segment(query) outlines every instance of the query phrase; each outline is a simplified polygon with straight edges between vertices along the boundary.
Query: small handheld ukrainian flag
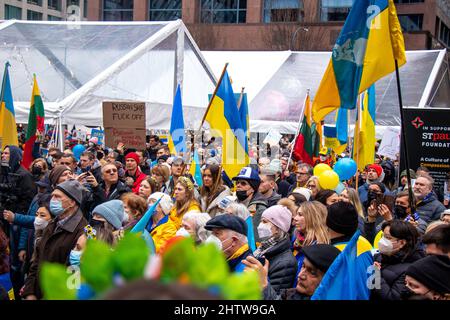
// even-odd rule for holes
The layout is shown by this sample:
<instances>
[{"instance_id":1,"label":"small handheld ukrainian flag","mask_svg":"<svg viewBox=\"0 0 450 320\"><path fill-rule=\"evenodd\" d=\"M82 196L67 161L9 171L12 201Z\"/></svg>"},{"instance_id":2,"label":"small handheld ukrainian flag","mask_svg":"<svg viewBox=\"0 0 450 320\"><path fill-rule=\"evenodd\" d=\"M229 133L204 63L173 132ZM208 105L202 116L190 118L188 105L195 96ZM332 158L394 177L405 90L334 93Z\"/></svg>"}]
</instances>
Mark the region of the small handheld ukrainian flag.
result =
<instances>
[{"instance_id":1,"label":"small handheld ukrainian flag","mask_svg":"<svg viewBox=\"0 0 450 320\"><path fill-rule=\"evenodd\" d=\"M195 181L197 186L200 187L202 186L202 176L201 172L199 156L197 150L194 150L192 161L190 165L189 173L191 174Z\"/></svg>"},{"instance_id":2,"label":"small handheld ukrainian flag","mask_svg":"<svg viewBox=\"0 0 450 320\"><path fill-rule=\"evenodd\" d=\"M184 121L182 103L180 84L179 86L178 84L174 100L172 112L170 131L170 134L168 138L168 144L171 154L175 155L181 152L185 153L187 150L185 133L184 128Z\"/></svg>"}]
</instances>

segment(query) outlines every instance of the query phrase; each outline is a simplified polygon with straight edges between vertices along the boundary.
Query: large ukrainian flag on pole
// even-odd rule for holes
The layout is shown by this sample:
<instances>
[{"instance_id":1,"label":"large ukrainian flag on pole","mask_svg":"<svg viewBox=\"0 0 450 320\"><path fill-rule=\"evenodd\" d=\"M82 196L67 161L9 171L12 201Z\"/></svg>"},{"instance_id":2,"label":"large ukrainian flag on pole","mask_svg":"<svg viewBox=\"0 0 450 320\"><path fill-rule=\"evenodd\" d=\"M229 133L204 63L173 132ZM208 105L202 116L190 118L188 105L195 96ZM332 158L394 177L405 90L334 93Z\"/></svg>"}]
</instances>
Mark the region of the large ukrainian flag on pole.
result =
<instances>
[{"instance_id":1,"label":"large ukrainian flag on pole","mask_svg":"<svg viewBox=\"0 0 450 320\"><path fill-rule=\"evenodd\" d=\"M10 66L9 62L6 62L1 91L0 103L0 140L2 149L8 145L18 146L18 138L13 101L12 93L8 68Z\"/></svg>"},{"instance_id":2,"label":"large ukrainian flag on pole","mask_svg":"<svg viewBox=\"0 0 450 320\"><path fill-rule=\"evenodd\" d=\"M246 141L246 133L241 121L240 115L227 71L225 70L217 86L216 91L212 98L208 109L203 119L208 122L210 126L211 135L222 138L222 166L228 177L233 177L238 175L242 167L246 166L249 162L249 158Z\"/></svg>"},{"instance_id":3,"label":"large ukrainian flag on pole","mask_svg":"<svg viewBox=\"0 0 450 320\"><path fill-rule=\"evenodd\" d=\"M186 139L184 129L184 121L182 103L180 84L179 86L178 84L174 100L172 112L170 131L170 134L168 138L168 144L171 154L175 155L181 152L187 152Z\"/></svg>"},{"instance_id":4,"label":"large ukrainian flag on pole","mask_svg":"<svg viewBox=\"0 0 450 320\"><path fill-rule=\"evenodd\" d=\"M357 98L359 94L368 88L379 79L389 74L395 70L395 59L400 67L406 63L404 40L393 0L355 0L353 6L333 49L332 57L314 99L313 108L313 117L315 122L320 122L329 113L339 108L348 109L354 109L357 104Z\"/></svg>"}]
</instances>

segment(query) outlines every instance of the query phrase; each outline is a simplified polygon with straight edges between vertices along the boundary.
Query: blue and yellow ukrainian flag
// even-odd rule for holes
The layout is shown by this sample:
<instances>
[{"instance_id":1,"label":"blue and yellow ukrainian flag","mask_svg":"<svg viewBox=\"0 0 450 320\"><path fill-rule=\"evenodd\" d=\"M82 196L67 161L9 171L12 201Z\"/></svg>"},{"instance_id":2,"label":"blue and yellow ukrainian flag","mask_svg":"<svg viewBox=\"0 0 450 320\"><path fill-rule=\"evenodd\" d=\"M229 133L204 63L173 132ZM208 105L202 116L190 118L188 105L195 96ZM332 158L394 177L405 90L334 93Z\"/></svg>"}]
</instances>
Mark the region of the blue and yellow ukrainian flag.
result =
<instances>
[{"instance_id":1,"label":"blue and yellow ukrainian flag","mask_svg":"<svg viewBox=\"0 0 450 320\"><path fill-rule=\"evenodd\" d=\"M246 93L242 93L242 97L239 98L240 102L239 109L239 114L240 118L246 138L245 143L246 143L245 148L245 150L248 154L248 145L250 137L249 122L249 115L248 104L247 95Z\"/></svg>"},{"instance_id":2,"label":"blue and yellow ukrainian flag","mask_svg":"<svg viewBox=\"0 0 450 320\"><path fill-rule=\"evenodd\" d=\"M358 230L347 244L343 250L333 262L323 277L319 285L310 300L368 300L370 296L370 290L367 283L370 275L369 267L373 265L373 259L371 251L372 248L366 239L367 245L360 241L365 238L360 237L360 231ZM335 245L338 249L342 250L339 245Z\"/></svg>"},{"instance_id":3,"label":"blue and yellow ukrainian flag","mask_svg":"<svg viewBox=\"0 0 450 320\"><path fill-rule=\"evenodd\" d=\"M213 97L206 115L205 119L209 124L212 136L222 137L222 166L228 177L234 177L238 175L241 169L249 164L249 156L246 150L246 135L240 117L235 98L227 71L225 71L221 81L218 85L216 93Z\"/></svg>"},{"instance_id":4,"label":"blue and yellow ukrainian flag","mask_svg":"<svg viewBox=\"0 0 450 320\"><path fill-rule=\"evenodd\" d=\"M347 143L342 144L337 137L337 130L336 126L326 125L324 125L323 128L324 142L325 140L324 146L328 148L331 148L336 154L340 154L345 151L346 147L347 147Z\"/></svg>"},{"instance_id":5,"label":"blue and yellow ukrainian flag","mask_svg":"<svg viewBox=\"0 0 450 320\"><path fill-rule=\"evenodd\" d=\"M178 85L174 99L171 119L170 134L168 138L168 144L171 154L175 155L181 152L185 153L187 151L184 123L184 122L181 93L180 85Z\"/></svg>"},{"instance_id":6,"label":"blue and yellow ukrainian flag","mask_svg":"<svg viewBox=\"0 0 450 320\"><path fill-rule=\"evenodd\" d=\"M190 165L189 172L191 174L195 181L197 185L197 186L201 187L202 185L202 177L200 163L199 156L197 150L194 150L193 155L192 161Z\"/></svg>"},{"instance_id":7,"label":"blue and yellow ukrainian flag","mask_svg":"<svg viewBox=\"0 0 450 320\"><path fill-rule=\"evenodd\" d=\"M393 0L354 0L353 6L333 49L332 57L316 94L313 105L313 116L315 123L323 120L326 115L339 108L348 109L356 108L358 95L368 88L379 79L389 74L395 70L395 59L399 66L405 65L406 61L404 41Z\"/></svg>"},{"instance_id":8,"label":"blue and yellow ukrainian flag","mask_svg":"<svg viewBox=\"0 0 450 320\"><path fill-rule=\"evenodd\" d=\"M18 138L13 101L12 93L8 68L10 67L9 62L6 62L1 91L1 98L0 113L0 140L2 148L8 145L18 146Z\"/></svg>"},{"instance_id":9,"label":"blue and yellow ukrainian flag","mask_svg":"<svg viewBox=\"0 0 450 320\"><path fill-rule=\"evenodd\" d=\"M353 154L353 158L357 163L359 170L363 171L366 165L373 163L375 158L375 147L376 139L375 134L376 110L375 85L372 85L363 95L362 101L360 104L360 108L358 112L358 117L355 126Z\"/></svg>"}]
</instances>

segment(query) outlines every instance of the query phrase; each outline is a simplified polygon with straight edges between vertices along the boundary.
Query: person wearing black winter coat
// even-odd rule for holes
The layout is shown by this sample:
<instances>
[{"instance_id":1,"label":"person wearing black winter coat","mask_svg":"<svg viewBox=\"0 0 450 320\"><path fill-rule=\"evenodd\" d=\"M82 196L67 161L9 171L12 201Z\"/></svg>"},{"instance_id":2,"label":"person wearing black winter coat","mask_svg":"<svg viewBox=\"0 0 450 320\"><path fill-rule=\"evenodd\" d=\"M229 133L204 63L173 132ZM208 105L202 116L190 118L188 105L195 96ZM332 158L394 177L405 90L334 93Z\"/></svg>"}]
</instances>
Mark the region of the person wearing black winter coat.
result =
<instances>
[{"instance_id":1,"label":"person wearing black winter coat","mask_svg":"<svg viewBox=\"0 0 450 320\"><path fill-rule=\"evenodd\" d=\"M372 291L371 299L376 300L401 300L403 294L406 290L405 281L406 271L411 264L425 256L425 252L419 247L419 234L416 228L409 223L401 220L392 220L383 224L382 228L383 232L383 236L379 243L380 254L375 255L374 259L376 268L380 268L381 273L381 277L379 285L375 282L375 287Z\"/></svg>"}]
</instances>

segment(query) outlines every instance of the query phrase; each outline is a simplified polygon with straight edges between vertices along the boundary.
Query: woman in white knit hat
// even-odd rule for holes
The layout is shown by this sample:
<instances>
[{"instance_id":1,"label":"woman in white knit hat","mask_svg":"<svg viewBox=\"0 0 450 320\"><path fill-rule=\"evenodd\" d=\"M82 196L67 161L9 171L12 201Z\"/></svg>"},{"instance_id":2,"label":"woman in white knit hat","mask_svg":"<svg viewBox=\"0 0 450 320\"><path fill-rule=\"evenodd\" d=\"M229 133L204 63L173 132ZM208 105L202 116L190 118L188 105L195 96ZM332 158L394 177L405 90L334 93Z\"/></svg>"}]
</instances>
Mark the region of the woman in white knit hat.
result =
<instances>
[{"instance_id":1,"label":"woman in white knit hat","mask_svg":"<svg viewBox=\"0 0 450 320\"><path fill-rule=\"evenodd\" d=\"M150 207L155 203L160 199L161 199L153 214L152 218L147 226L147 229L151 235L153 239L155 246L156 252L159 253L164 246L166 242L176 234L177 230L173 224L169 223L169 214L173 206L173 203L170 197L166 194L159 192L154 192L148 199L148 203Z\"/></svg>"}]
</instances>

